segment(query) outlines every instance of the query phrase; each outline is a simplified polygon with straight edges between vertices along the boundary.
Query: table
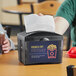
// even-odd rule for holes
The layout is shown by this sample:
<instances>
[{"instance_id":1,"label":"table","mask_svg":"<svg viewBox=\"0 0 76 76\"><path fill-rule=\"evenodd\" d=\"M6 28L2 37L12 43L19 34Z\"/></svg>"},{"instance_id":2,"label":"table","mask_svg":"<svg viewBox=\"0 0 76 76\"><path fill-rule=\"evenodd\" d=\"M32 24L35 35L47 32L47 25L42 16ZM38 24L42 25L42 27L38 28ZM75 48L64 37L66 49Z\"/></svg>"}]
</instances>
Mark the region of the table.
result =
<instances>
[{"instance_id":1,"label":"table","mask_svg":"<svg viewBox=\"0 0 76 76\"><path fill-rule=\"evenodd\" d=\"M27 14L31 13L31 6L30 8L31 4L22 4L20 5L12 6L3 8L2 11L9 13L18 14Z\"/></svg>"},{"instance_id":2,"label":"table","mask_svg":"<svg viewBox=\"0 0 76 76\"><path fill-rule=\"evenodd\" d=\"M60 64L45 64L41 65L43 64L39 65L29 65L25 66L21 63L19 62L18 57L18 52L16 51L11 51L10 53L6 54L0 55L0 76L67 76L66 66L67 67L69 65L76 65L76 59L70 58L66 55L66 52L63 52L63 56L62 63Z\"/></svg>"},{"instance_id":3,"label":"table","mask_svg":"<svg viewBox=\"0 0 76 76\"><path fill-rule=\"evenodd\" d=\"M23 25L22 27L23 23L22 18L22 14L31 14L33 11L32 5L30 4L22 4L20 5L13 6L2 8L2 10L3 12L15 14L19 14L20 23L21 31L23 31Z\"/></svg>"}]
</instances>

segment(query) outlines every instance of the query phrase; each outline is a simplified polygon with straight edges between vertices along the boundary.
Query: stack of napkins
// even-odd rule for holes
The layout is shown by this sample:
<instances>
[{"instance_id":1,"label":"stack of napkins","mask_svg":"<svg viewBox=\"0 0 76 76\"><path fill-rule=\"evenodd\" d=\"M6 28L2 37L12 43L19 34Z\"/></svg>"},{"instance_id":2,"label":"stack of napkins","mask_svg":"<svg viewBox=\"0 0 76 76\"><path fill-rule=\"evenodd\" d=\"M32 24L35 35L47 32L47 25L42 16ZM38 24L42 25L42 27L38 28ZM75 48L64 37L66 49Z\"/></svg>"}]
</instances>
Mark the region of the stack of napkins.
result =
<instances>
[{"instance_id":1,"label":"stack of napkins","mask_svg":"<svg viewBox=\"0 0 76 76\"><path fill-rule=\"evenodd\" d=\"M28 15L24 16L24 21L26 29L26 32L41 31L46 31L51 32L55 32L55 25L53 16L47 15L40 16L36 14L30 14L32 15Z\"/></svg>"}]
</instances>

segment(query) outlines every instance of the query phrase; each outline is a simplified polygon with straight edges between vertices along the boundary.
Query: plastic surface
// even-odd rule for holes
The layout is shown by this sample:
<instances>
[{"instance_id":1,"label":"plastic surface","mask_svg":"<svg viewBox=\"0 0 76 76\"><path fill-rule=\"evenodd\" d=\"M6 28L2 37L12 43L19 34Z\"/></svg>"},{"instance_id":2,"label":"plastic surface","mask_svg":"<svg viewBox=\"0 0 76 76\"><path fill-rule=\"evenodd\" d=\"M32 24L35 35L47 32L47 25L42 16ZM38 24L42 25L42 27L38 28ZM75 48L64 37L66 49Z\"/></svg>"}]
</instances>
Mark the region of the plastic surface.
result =
<instances>
[{"instance_id":1,"label":"plastic surface","mask_svg":"<svg viewBox=\"0 0 76 76\"><path fill-rule=\"evenodd\" d=\"M67 52L70 58L76 58L76 47L73 47Z\"/></svg>"}]
</instances>

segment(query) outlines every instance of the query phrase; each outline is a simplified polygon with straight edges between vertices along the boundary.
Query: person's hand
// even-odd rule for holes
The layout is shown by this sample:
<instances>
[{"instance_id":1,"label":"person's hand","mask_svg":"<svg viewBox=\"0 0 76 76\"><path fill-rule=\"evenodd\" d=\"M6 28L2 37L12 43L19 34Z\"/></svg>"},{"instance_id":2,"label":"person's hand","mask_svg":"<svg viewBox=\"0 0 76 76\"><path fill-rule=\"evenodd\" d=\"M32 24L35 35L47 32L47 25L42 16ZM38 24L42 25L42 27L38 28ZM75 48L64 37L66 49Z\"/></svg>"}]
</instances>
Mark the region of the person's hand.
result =
<instances>
[{"instance_id":1,"label":"person's hand","mask_svg":"<svg viewBox=\"0 0 76 76\"><path fill-rule=\"evenodd\" d=\"M40 16L43 16L43 14L41 13L37 14Z\"/></svg>"},{"instance_id":2,"label":"person's hand","mask_svg":"<svg viewBox=\"0 0 76 76\"><path fill-rule=\"evenodd\" d=\"M8 53L9 52L11 47L10 42L8 39L5 39L2 46L3 53Z\"/></svg>"}]
</instances>

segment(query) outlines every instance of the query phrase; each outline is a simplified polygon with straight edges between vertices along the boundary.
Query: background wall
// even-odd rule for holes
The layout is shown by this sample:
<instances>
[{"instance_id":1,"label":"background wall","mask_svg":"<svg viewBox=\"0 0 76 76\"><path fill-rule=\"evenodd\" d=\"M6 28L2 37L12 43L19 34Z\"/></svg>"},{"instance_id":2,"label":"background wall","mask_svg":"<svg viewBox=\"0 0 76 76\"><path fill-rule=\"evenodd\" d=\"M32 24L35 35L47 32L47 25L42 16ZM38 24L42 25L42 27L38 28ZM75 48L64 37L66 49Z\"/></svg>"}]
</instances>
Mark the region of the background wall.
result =
<instances>
[{"instance_id":1,"label":"background wall","mask_svg":"<svg viewBox=\"0 0 76 76\"><path fill-rule=\"evenodd\" d=\"M19 24L19 20L18 15L7 13L1 11L2 18L1 19L1 23L6 24ZM0 0L2 1L2 5L1 8L9 6L12 6L17 5L17 1L15 0ZM0 2L0 4L1 4L1 3Z\"/></svg>"},{"instance_id":2,"label":"background wall","mask_svg":"<svg viewBox=\"0 0 76 76\"><path fill-rule=\"evenodd\" d=\"M17 5L17 0L0 0L0 23L5 24L9 24L18 25L19 23L19 16L17 14L13 14L7 13L2 12L2 8L5 7L9 6L13 6ZM23 0L28 2L31 1L31 2L34 1L36 2L38 0ZM64 0L59 0L61 2Z\"/></svg>"}]
</instances>

